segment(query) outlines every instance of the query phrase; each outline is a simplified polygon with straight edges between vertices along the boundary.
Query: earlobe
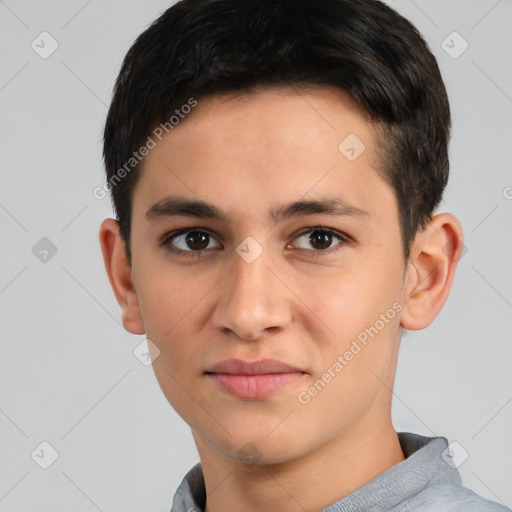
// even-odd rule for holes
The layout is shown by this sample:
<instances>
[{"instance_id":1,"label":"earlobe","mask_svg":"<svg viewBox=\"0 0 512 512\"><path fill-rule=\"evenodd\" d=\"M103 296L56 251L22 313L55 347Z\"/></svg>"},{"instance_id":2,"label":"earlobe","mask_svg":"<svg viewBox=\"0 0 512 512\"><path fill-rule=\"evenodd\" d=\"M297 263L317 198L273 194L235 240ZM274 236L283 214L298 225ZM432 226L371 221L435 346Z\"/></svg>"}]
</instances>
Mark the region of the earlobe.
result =
<instances>
[{"instance_id":1,"label":"earlobe","mask_svg":"<svg viewBox=\"0 0 512 512\"><path fill-rule=\"evenodd\" d=\"M126 256L125 245L120 233L118 222L113 219L105 219L101 224L99 236L102 253L106 271L117 301L121 307L122 313L122 322L126 330L133 334L144 334L145 330L137 296L132 279L131 271L131 267Z\"/></svg>"},{"instance_id":2,"label":"earlobe","mask_svg":"<svg viewBox=\"0 0 512 512\"><path fill-rule=\"evenodd\" d=\"M462 229L459 222L452 214L437 214L427 225L424 230L417 233L411 252L404 287L404 307L401 314L401 323L406 329L413 330L423 329L431 324L446 302L453 280L458 261L462 252L463 245L462 238Z\"/></svg>"}]
</instances>

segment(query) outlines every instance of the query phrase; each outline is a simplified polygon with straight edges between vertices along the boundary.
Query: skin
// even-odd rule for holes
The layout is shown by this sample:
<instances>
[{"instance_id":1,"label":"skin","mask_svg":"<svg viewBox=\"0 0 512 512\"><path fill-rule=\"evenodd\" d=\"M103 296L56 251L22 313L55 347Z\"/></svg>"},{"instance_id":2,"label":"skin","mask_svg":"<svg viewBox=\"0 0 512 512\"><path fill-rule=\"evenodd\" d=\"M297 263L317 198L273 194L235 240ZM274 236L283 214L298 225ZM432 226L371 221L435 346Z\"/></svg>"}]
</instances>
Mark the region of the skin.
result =
<instances>
[{"instance_id":1,"label":"skin","mask_svg":"<svg viewBox=\"0 0 512 512\"><path fill-rule=\"evenodd\" d=\"M191 427L205 475L208 512L285 510L316 511L346 496L404 459L391 418L391 397L402 328L421 329L431 324L447 298L462 246L461 226L453 215L439 213L416 236L409 261L404 262L397 203L393 189L379 176L375 129L341 92L326 88L300 93L293 89L271 89L244 95L219 95L200 100L195 110L147 154L134 192L131 234L132 265L128 263L116 221L107 218L101 225L100 238L106 269L122 313L124 327L133 334L145 334L160 351L152 366L168 402ZM299 380L265 399L240 399L222 392L204 373L212 364L231 358L250 360L275 357L306 372ZM294 217L276 223L267 215L271 208L294 201L338 197L367 214L340 216L318 213ZM358 334L374 324L395 302L401 310L305 405L298 400L299 393L308 390L347 351ZM170 195L209 201L223 211L228 221L183 216L147 218L148 208ZM198 252L181 238L160 245L162 236L182 228L201 229L211 234L207 247ZM338 150L338 145L351 133L364 142L366 150L352 162ZM309 240L311 229L320 226L346 234L346 242L334 235L325 250ZM247 236L252 236L264 251L249 264L235 250ZM191 256L173 254L172 247L187 251Z\"/></svg>"}]
</instances>

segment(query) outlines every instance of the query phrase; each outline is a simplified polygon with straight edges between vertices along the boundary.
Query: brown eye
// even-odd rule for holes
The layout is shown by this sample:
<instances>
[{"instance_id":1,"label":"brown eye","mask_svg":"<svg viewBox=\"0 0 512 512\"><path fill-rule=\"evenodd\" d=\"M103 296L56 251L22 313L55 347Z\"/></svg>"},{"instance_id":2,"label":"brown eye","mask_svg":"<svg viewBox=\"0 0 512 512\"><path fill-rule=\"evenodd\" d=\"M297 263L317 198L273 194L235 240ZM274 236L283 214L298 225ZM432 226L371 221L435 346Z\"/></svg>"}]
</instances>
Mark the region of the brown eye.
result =
<instances>
[{"instance_id":1,"label":"brown eye","mask_svg":"<svg viewBox=\"0 0 512 512\"><path fill-rule=\"evenodd\" d=\"M340 247L349 242L349 238L347 236L327 228L317 227L303 232L297 238L296 246L300 249L308 250L315 255L319 255L323 253L330 253L336 251L335 247L340 245Z\"/></svg>"},{"instance_id":2,"label":"brown eye","mask_svg":"<svg viewBox=\"0 0 512 512\"><path fill-rule=\"evenodd\" d=\"M330 232L318 230L311 231L309 238L309 243L316 249L327 249L331 245L333 236Z\"/></svg>"},{"instance_id":3,"label":"brown eye","mask_svg":"<svg viewBox=\"0 0 512 512\"><path fill-rule=\"evenodd\" d=\"M189 248L196 250L200 250L205 249L208 245L210 237L209 234L199 231L190 231L185 238L185 242Z\"/></svg>"},{"instance_id":4,"label":"brown eye","mask_svg":"<svg viewBox=\"0 0 512 512\"><path fill-rule=\"evenodd\" d=\"M187 230L182 230L168 235L164 237L163 244L168 246L177 252L186 252L190 253L199 252L212 247L212 242L217 243L212 248L219 248L220 246L213 237L207 231L196 229L189 229Z\"/></svg>"}]
</instances>

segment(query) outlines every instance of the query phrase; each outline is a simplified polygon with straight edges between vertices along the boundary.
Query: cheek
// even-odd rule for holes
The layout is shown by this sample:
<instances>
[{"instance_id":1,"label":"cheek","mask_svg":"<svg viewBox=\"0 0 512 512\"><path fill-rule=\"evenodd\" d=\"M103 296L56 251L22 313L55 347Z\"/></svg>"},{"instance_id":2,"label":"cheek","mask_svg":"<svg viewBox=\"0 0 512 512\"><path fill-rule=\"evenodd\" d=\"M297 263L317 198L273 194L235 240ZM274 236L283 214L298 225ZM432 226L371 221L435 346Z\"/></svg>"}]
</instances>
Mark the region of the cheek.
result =
<instances>
[{"instance_id":1,"label":"cheek","mask_svg":"<svg viewBox=\"0 0 512 512\"><path fill-rule=\"evenodd\" d=\"M193 372L193 364L197 359L197 352L200 348L193 346L198 337L193 333L198 331L204 321L201 315L202 300L206 298L208 291L214 287L215 280L205 275L192 277L190 271L184 272L164 270L160 272L156 269L151 272L143 272L138 276L141 284L137 289L140 310L144 321L147 337L158 346L160 353L155 369L158 379L169 380L169 375L165 375L166 371L178 377L187 368ZM156 372L160 367L160 375Z\"/></svg>"},{"instance_id":2,"label":"cheek","mask_svg":"<svg viewBox=\"0 0 512 512\"><path fill-rule=\"evenodd\" d=\"M351 267L351 272L324 280L305 282L301 291L311 305L317 319L316 325L312 325L310 334L321 354L321 363L320 374L329 370L337 375L333 389L341 386L341 390L352 386L355 381L359 384L351 392L353 396L368 392L378 384L378 379L372 372L382 377L387 381L397 347L400 323L399 323L401 267L390 263L379 268L375 265L362 268ZM319 328L327 325L326 336L318 336ZM337 356L341 356L342 371L339 364L334 368L335 362L341 363Z\"/></svg>"},{"instance_id":3,"label":"cheek","mask_svg":"<svg viewBox=\"0 0 512 512\"><path fill-rule=\"evenodd\" d=\"M137 271L136 286L140 309L149 329L156 335L160 337L170 334L182 323L190 323L189 317L213 288L219 280L218 272L209 272L202 269L194 272L191 267L180 266L156 259L147 258Z\"/></svg>"},{"instance_id":4,"label":"cheek","mask_svg":"<svg viewBox=\"0 0 512 512\"><path fill-rule=\"evenodd\" d=\"M197 417L201 417L202 408L196 404L197 388L197 380L200 376L200 355L204 349L199 344L200 340L196 333L201 327L201 300L210 286L205 286L205 281L190 277L190 274L182 274L174 273L170 275L154 272L143 277L144 286L138 291L140 308L146 327L146 334L159 348L160 354L153 362L153 369L158 382L166 398L175 411L190 425L195 425Z\"/></svg>"},{"instance_id":5,"label":"cheek","mask_svg":"<svg viewBox=\"0 0 512 512\"><path fill-rule=\"evenodd\" d=\"M336 340L346 340L356 335L362 330L375 322L381 314L390 308L399 295L399 288L396 283L398 272L391 268L378 270L375 265L366 268L351 266L345 271L325 277L302 280L299 294L319 319L330 329L331 337Z\"/></svg>"}]
</instances>

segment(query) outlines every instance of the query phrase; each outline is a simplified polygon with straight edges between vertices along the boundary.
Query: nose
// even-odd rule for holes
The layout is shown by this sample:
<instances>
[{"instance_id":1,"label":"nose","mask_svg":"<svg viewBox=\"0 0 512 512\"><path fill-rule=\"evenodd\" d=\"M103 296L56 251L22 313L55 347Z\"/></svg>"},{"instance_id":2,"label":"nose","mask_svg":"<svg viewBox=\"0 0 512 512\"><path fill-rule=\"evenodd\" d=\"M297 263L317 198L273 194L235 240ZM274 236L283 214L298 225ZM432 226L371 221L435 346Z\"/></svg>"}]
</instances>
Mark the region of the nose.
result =
<instances>
[{"instance_id":1,"label":"nose","mask_svg":"<svg viewBox=\"0 0 512 512\"><path fill-rule=\"evenodd\" d=\"M283 283L277 276L278 272L270 267L264 251L256 260L249 263L239 256L235 255L233 266L223 280L219 299L212 317L213 325L225 334L247 341L255 341L271 333L275 333L283 329L290 323L292 316L290 308L291 304L289 291Z\"/></svg>"}]
</instances>

